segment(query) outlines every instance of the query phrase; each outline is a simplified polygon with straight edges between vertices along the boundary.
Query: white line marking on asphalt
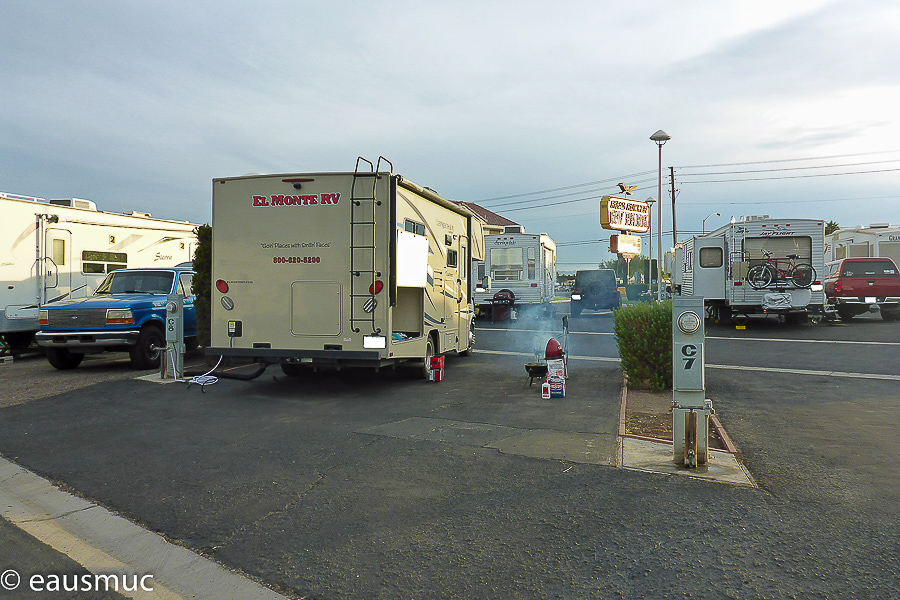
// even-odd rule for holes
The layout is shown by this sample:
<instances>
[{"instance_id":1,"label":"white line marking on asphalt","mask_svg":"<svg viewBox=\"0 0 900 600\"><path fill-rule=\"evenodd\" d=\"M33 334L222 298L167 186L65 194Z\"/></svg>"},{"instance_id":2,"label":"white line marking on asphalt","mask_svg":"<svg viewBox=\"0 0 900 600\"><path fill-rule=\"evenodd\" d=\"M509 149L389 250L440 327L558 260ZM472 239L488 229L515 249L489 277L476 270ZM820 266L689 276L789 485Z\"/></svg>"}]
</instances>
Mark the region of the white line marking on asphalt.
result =
<instances>
[{"instance_id":1,"label":"white line marking on asphalt","mask_svg":"<svg viewBox=\"0 0 900 600\"><path fill-rule=\"evenodd\" d=\"M796 343L839 344L849 345L900 346L900 342L855 341L851 340L803 339L775 338L735 337L717 336L706 336L706 340L744 341L767 342ZM502 329L502 328L479 328L478 331L482 332L518 332L525 333L564 334L561 330ZM614 336L614 332L583 332L569 331L569 335L608 336Z\"/></svg>"},{"instance_id":2,"label":"white line marking on asphalt","mask_svg":"<svg viewBox=\"0 0 900 600\"><path fill-rule=\"evenodd\" d=\"M510 351L488 350L474 349L473 353L513 356L520 356L534 358L534 353L516 352ZM601 357L579 356L570 355L568 358L571 360L579 360L599 362L612 362L619 363L621 359L617 358Z\"/></svg>"},{"instance_id":3,"label":"white line marking on asphalt","mask_svg":"<svg viewBox=\"0 0 900 600\"><path fill-rule=\"evenodd\" d=\"M706 364L707 368L727 370L742 370L818 376L824 376L895 381L900 381L900 375L885 374L855 373L832 371L824 371L800 369L792 369L773 367L760 367L737 365L726 365ZM530 353L507 351L473 349L474 353L525 357L534 358L534 354ZM620 358L602 357L578 356L569 356L569 360L578 360L598 362L607 362L620 363Z\"/></svg>"}]
</instances>

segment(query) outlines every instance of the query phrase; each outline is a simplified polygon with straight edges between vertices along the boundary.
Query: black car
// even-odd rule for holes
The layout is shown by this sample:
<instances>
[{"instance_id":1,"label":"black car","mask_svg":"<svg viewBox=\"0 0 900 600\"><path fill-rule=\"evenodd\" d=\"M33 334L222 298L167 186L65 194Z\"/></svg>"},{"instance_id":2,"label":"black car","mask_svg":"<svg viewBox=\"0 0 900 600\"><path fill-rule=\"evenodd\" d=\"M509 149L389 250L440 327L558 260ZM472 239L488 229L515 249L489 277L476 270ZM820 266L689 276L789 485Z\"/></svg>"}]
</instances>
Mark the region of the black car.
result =
<instances>
[{"instance_id":1,"label":"black car","mask_svg":"<svg viewBox=\"0 0 900 600\"><path fill-rule=\"evenodd\" d=\"M573 317L578 317L585 308L596 310L618 308L620 304L620 295L614 270L609 269L600 269L596 270L577 270L571 297L571 313Z\"/></svg>"}]
</instances>

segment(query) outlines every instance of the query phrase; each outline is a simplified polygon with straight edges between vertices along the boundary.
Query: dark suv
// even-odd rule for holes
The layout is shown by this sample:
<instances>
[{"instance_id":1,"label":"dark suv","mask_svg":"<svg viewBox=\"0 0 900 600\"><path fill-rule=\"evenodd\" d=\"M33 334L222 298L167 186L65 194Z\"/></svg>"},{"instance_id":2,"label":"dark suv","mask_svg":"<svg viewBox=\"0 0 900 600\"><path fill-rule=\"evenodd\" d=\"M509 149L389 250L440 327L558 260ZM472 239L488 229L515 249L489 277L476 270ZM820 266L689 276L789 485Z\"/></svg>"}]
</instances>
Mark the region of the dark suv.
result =
<instances>
[{"instance_id":1,"label":"dark suv","mask_svg":"<svg viewBox=\"0 0 900 600\"><path fill-rule=\"evenodd\" d=\"M828 272L823 282L828 301L834 308L841 320L847 321L858 315L868 311L880 310L882 318L886 321L894 321L900 319L900 271L890 258L861 258L846 258L828 264Z\"/></svg>"},{"instance_id":2,"label":"dark suv","mask_svg":"<svg viewBox=\"0 0 900 600\"><path fill-rule=\"evenodd\" d=\"M584 308L595 309L607 309L618 308L620 304L620 295L614 270L608 269L599 269L597 270L583 270L577 271L571 297L571 313L573 317L578 317Z\"/></svg>"}]
</instances>

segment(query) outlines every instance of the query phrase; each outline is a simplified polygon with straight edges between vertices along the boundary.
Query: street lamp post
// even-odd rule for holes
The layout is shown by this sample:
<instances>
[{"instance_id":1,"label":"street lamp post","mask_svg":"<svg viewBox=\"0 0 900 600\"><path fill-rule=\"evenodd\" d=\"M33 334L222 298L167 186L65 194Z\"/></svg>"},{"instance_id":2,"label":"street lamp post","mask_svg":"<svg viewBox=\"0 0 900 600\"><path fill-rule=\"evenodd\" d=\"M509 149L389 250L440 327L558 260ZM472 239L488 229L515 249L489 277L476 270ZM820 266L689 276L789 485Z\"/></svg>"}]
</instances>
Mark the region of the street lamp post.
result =
<instances>
[{"instance_id":1,"label":"street lamp post","mask_svg":"<svg viewBox=\"0 0 900 600\"><path fill-rule=\"evenodd\" d=\"M715 213L710 213L707 217L703 219L702 224L702 234L705 234L705 223L710 217L715 216L721 216L721 214L717 212L713 212Z\"/></svg>"},{"instance_id":2,"label":"street lamp post","mask_svg":"<svg viewBox=\"0 0 900 600\"><path fill-rule=\"evenodd\" d=\"M653 234L652 231L652 206L657 200L651 196L647 198L645 202L650 206L651 216L649 223L650 227L648 231L649 242L648 253L649 268L648 273L648 289L652 294L652 274L653 276L652 261L653 256L652 251ZM657 277L659 270L659 266L657 266Z\"/></svg>"},{"instance_id":3,"label":"street lamp post","mask_svg":"<svg viewBox=\"0 0 900 600\"><path fill-rule=\"evenodd\" d=\"M659 158L658 197L662 198L662 147L671 137L664 130L659 130L649 138L658 145L659 151ZM657 255L658 259L657 272L658 289L657 291L658 301L662 301L662 230L661 211L658 211L658 244Z\"/></svg>"}]
</instances>

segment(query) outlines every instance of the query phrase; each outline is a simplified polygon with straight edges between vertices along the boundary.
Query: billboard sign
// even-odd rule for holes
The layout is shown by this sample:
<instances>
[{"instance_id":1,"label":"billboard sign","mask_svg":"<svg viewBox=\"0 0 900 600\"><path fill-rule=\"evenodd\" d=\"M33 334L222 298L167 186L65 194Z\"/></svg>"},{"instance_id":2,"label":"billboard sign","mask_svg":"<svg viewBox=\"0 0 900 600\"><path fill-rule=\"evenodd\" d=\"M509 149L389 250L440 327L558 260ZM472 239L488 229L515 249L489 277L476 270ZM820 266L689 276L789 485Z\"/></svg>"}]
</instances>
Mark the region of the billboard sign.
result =
<instances>
[{"instance_id":1,"label":"billboard sign","mask_svg":"<svg viewBox=\"0 0 900 600\"><path fill-rule=\"evenodd\" d=\"M606 229L642 233L649 231L650 227L650 205L646 202L608 196L604 196L600 202L600 221L602 228Z\"/></svg>"}]
</instances>

